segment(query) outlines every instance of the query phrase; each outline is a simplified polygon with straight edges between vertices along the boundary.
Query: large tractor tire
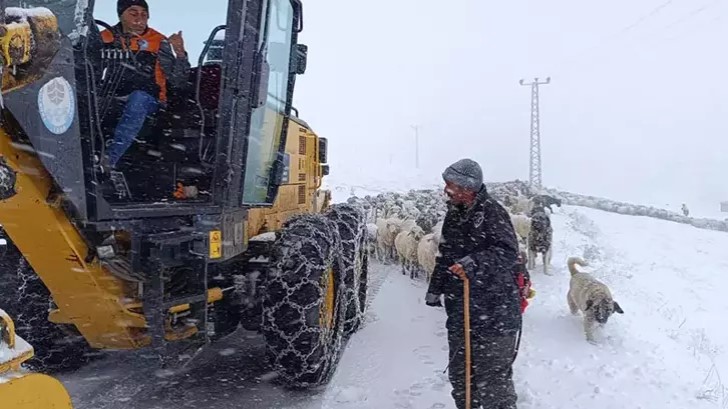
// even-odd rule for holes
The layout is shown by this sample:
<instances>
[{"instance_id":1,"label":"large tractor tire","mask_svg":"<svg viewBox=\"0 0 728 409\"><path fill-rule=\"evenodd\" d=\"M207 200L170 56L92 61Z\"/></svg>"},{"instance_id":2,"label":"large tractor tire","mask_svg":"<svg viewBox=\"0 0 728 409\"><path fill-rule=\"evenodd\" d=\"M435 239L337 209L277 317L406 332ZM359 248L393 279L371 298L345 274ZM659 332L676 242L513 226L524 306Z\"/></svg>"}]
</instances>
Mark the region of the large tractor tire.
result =
<instances>
[{"instance_id":1,"label":"large tractor tire","mask_svg":"<svg viewBox=\"0 0 728 409\"><path fill-rule=\"evenodd\" d=\"M269 356L275 369L288 387L305 388L326 384L334 371L338 362L342 345L345 314L345 285L342 274L341 241L335 224L323 215L309 214L293 218L284 225L272 249L270 269L266 278L263 300L263 314L262 331L266 339Z\"/></svg>"},{"instance_id":2,"label":"large tractor tire","mask_svg":"<svg viewBox=\"0 0 728 409\"><path fill-rule=\"evenodd\" d=\"M346 284L346 316L344 328L345 336L349 336L358 330L363 322L365 313L367 300L368 258L366 243L367 235L364 209L357 205L351 204L334 204L326 212L326 216L336 224L341 238L344 280Z\"/></svg>"},{"instance_id":3,"label":"large tractor tire","mask_svg":"<svg viewBox=\"0 0 728 409\"><path fill-rule=\"evenodd\" d=\"M91 349L81 335L76 332L74 328L59 326L47 320L52 303L49 291L12 242L8 241L6 252L0 260L0 308L4 309L14 321L18 335L34 347L34 357L26 364L33 371L57 373L76 370L91 360Z\"/></svg>"}]
</instances>

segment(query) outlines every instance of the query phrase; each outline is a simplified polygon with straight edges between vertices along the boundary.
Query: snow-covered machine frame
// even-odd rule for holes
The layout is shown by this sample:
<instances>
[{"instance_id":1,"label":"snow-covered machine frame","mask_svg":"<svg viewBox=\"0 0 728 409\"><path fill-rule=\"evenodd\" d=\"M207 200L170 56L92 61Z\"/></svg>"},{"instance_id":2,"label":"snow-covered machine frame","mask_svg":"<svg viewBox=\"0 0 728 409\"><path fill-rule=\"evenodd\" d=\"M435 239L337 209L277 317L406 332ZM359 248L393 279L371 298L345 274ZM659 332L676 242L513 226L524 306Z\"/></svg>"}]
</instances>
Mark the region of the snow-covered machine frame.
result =
<instances>
[{"instance_id":1,"label":"snow-covered machine frame","mask_svg":"<svg viewBox=\"0 0 728 409\"><path fill-rule=\"evenodd\" d=\"M190 147L183 156L160 148L151 160L145 155L151 145L140 138L141 149L129 153L144 171L122 165L119 176L105 177L97 159L103 148L104 77L96 69L110 70L109 51L98 44L100 29L111 25L93 18L94 0L63 1L46 9L4 8L7 2L0 0L0 53L3 57L3 118L0 136L0 225L8 239L0 263L0 306L17 319L22 337L35 347L35 357L26 364L38 372L72 369L99 355L90 351L148 349L164 366L179 365L180 357L193 356L202 346L243 329L261 332L267 343L268 357L287 387L310 387L327 382L336 367L345 338L360 327L366 306L368 261L365 246L365 210L350 204L331 204L330 193L322 189L322 178L328 174L326 138L320 138L304 120L290 114L295 77L305 72L307 49L296 37L302 29L302 6L300 0L229 0L226 24L213 28L207 44L217 38L218 60L206 59L206 47L190 77L192 107L169 107L185 111L178 125L186 129L170 128L162 114L144 130L171 138L169 145ZM174 188L190 166L196 182L206 184L205 195L161 200L157 191L143 190L148 185ZM165 179L168 169L176 178ZM48 111L46 104L59 105Z\"/></svg>"},{"instance_id":2,"label":"snow-covered machine frame","mask_svg":"<svg viewBox=\"0 0 728 409\"><path fill-rule=\"evenodd\" d=\"M42 408L73 409L69 394L59 381L49 376L25 371L21 368L22 364L33 357L33 347L15 333L15 325L10 316L0 308L0 395L3 407L18 409L35 409Z\"/></svg>"}]
</instances>

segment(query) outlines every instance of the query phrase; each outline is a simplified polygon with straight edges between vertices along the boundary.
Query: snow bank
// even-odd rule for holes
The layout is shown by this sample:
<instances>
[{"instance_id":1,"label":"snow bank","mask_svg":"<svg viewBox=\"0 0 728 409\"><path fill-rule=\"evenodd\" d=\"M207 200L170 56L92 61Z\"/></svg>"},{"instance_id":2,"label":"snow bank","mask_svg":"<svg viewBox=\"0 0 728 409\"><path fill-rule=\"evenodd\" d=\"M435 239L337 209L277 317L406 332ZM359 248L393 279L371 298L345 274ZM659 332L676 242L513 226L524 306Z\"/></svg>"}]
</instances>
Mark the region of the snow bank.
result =
<instances>
[{"instance_id":1,"label":"snow bank","mask_svg":"<svg viewBox=\"0 0 728 409\"><path fill-rule=\"evenodd\" d=\"M561 199L564 204L586 207L626 215L650 217L673 222L691 225L697 228L717 231L728 232L728 220L721 221L716 219L687 217L678 213L650 206L638 205L591 196L583 195L551 189L544 189L550 194Z\"/></svg>"},{"instance_id":2,"label":"snow bank","mask_svg":"<svg viewBox=\"0 0 728 409\"><path fill-rule=\"evenodd\" d=\"M678 213L652 206L637 205L588 195L584 195L547 188L538 193L546 194L561 199L564 204L591 208L624 215L649 217L689 225L702 229L728 232L728 218L724 220L688 217ZM445 199L439 192L443 189L441 185L434 183L426 183L415 178L418 182L409 179L405 179L397 182L392 189L366 187L371 185L384 186L391 186L392 183L379 182L346 188L338 185L339 200L345 200L341 196L348 192L352 196L357 196L361 194L392 197L407 192L412 192L419 187L418 192L426 194L428 199L439 200ZM489 193L494 197L502 202L507 194L512 197L519 196L533 197L533 193L526 182L517 180L515 181L486 183Z\"/></svg>"}]
</instances>

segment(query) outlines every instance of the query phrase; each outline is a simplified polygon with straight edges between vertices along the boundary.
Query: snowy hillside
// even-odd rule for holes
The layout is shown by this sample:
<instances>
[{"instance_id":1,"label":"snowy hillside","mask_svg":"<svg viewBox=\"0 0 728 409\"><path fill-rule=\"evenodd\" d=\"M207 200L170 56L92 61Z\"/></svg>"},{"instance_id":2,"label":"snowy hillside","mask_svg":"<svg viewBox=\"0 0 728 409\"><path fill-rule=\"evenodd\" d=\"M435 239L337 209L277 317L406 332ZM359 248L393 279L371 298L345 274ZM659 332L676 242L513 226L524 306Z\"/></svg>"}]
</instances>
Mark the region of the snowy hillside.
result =
<instances>
[{"instance_id":1,"label":"snowy hillside","mask_svg":"<svg viewBox=\"0 0 728 409\"><path fill-rule=\"evenodd\" d=\"M720 294L728 285L727 234L649 218L637 218L580 207L564 206L552 216L555 238L552 277L541 274L540 263L532 274L537 295L526 313L522 345L515 371L521 409L554 409L575 408L710 409L728 407L728 396L719 376L728 374L728 332L723 323L728 312L728 299ZM398 267L374 265L371 270L370 307L365 327L352 337L331 384L319 392L292 392L276 386L265 364L252 358L260 355L261 344L244 333L210 351L188 374L173 379L159 378L124 359L108 374L109 363L100 363L64 379L80 408L111 409L134 407L140 409L196 408L212 404L215 408L342 409L377 408L454 409L445 370L448 355L443 310L424 306L425 283L400 275ZM594 345L585 342L580 317L570 315L565 299L569 279L564 260L573 254L584 257L593 264L586 269L608 284L626 313L612 317ZM240 348L240 338L248 341Z\"/></svg>"}]
</instances>

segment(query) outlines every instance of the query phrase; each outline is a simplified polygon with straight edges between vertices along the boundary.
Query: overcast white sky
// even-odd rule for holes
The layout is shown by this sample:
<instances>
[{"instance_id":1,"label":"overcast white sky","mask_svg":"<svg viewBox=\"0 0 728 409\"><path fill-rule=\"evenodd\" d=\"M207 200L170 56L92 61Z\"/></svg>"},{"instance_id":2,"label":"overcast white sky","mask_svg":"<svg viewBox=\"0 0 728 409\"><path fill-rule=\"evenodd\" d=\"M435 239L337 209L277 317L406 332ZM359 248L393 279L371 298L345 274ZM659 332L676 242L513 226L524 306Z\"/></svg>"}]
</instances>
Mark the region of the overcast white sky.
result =
<instances>
[{"instance_id":1,"label":"overcast white sky","mask_svg":"<svg viewBox=\"0 0 728 409\"><path fill-rule=\"evenodd\" d=\"M541 88L544 184L570 190L621 199L657 202L714 202L728 198L726 179L728 84L723 80L728 68L725 46L728 33L726 0L614 0L606 3L577 0L510 0L504 3L478 0L380 0L360 1L304 0L305 27L300 40L310 46L308 72L298 80L295 104L317 133L329 139L332 172L384 173L390 160L414 168L413 124L420 124L420 154L422 166L435 175L457 158L468 156L481 162L489 180L528 179L529 89L518 84L519 79L552 76L552 84ZM167 34L182 29L195 58L211 27L223 21L224 0L175 0L173 9L151 0L151 24ZM187 2L196 22L178 17ZM114 2L105 6L115 21Z\"/></svg>"}]
</instances>

